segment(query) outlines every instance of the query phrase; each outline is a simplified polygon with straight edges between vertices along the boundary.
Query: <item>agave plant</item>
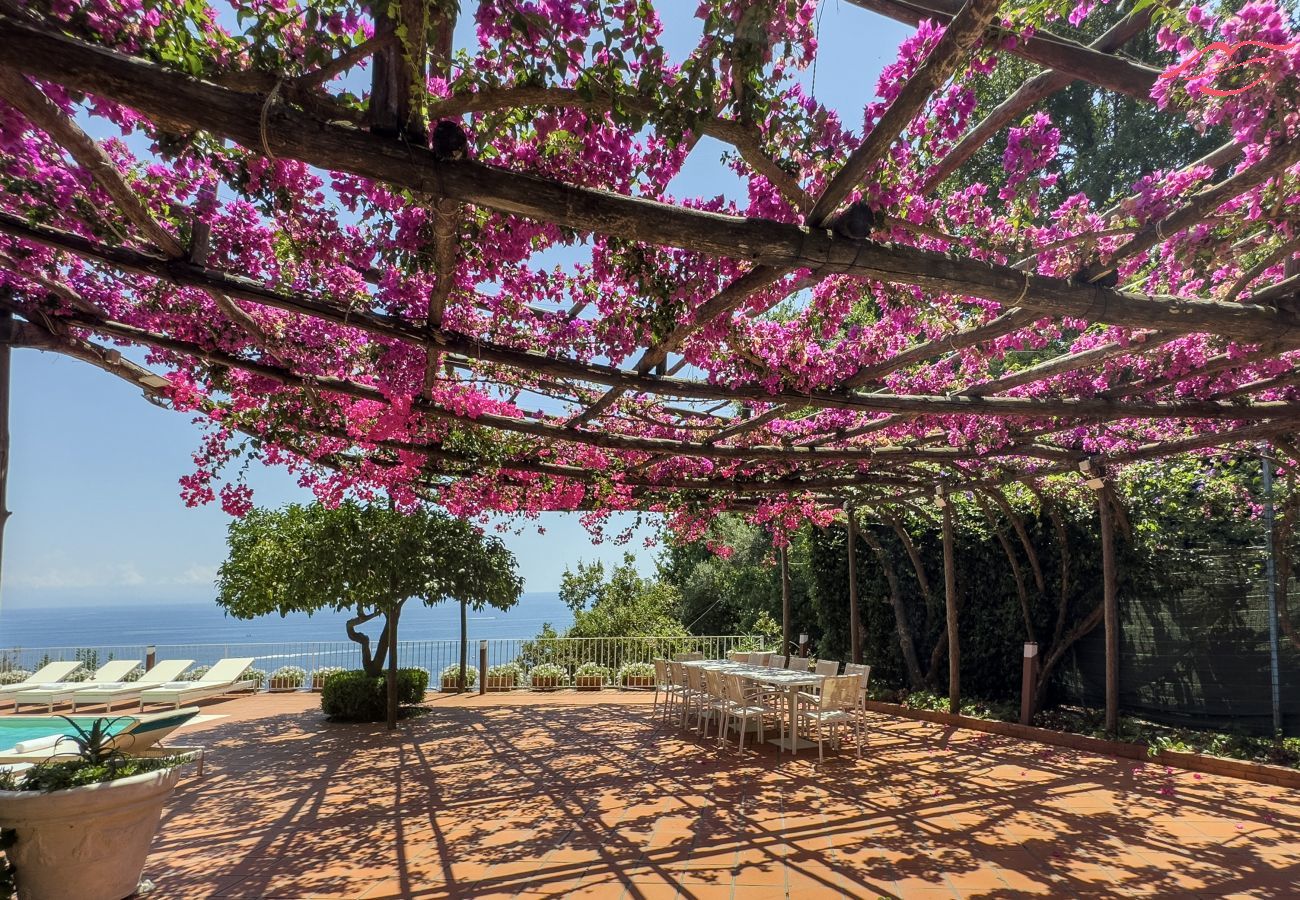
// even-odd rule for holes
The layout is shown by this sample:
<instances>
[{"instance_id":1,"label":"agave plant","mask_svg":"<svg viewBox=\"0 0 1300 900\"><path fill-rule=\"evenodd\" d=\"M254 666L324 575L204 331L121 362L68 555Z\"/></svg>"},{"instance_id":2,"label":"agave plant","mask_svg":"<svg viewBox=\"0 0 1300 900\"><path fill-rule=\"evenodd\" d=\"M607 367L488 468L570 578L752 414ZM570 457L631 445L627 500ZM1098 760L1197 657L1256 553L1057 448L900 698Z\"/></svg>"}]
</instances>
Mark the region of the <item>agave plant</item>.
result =
<instances>
[{"instance_id":1,"label":"agave plant","mask_svg":"<svg viewBox=\"0 0 1300 900\"><path fill-rule=\"evenodd\" d=\"M114 734L113 729L116 724L132 717L96 718L88 728L81 725L75 720L66 716L58 716L69 724L74 733L61 737L56 743L55 747L61 747L67 742L74 746L79 760L94 765L104 765L112 769L117 768L125 762L126 758L119 749L114 746Z\"/></svg>"}]
</instances>

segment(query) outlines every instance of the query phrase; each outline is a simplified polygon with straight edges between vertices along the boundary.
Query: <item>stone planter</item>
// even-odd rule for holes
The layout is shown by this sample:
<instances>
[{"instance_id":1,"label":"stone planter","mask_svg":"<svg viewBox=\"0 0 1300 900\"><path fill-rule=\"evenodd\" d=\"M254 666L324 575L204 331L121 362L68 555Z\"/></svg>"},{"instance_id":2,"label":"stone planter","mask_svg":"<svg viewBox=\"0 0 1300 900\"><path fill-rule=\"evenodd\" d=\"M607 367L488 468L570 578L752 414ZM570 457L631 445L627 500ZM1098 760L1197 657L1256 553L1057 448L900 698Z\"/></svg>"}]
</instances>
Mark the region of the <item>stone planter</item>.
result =
<instances>
[{"instance_id":1,"label":"stone planter","mask_svg":"<svg viewBox=\"0 0 1300 900\"><path fill-rule=\"evenodd\" d=\"M15 869L19 900L121 900L137 890L149 847L157 829L163 805L173 791L180 774L178 767L102 783L48 793L0 791L0 827L16 830L16 841L6 852Z\"/></svg>"},{"instance_id":2,"label":"stone planter","mask_svg":"<svg viewBox=\"0 0 1300 900\"><path fill-rule=\"evenodd\" d=\"M515 676L487 676L485 688L487 692L502 692L515 689L517 685L517 681Z\"/></svg>"},{"instance_id":3,"label":"stone planter","mask_svg":"<svg viewBox=\"0 0 1300 900\"><path fill-rule=\"evenodd\" d=\"M562 686L560 677L556 676L543 676L541 677L535 677L530 679L530 685L533 690L556 690Z\"/></svg>"},{"instance_id":4,"label":"stone planter","mask_svg":"<svg viewBox=\"0 0 1300 900\"><path fill-rule=\"evenodd\" d=\"M654 676L645 675L639 676L630 675L625 678L623 686L630 689L649 689L655 687L655 681Z\"/></svg>"},{"instance_id":5,"label":"stone planter","mask_svg":"<svg viewBox=\"0 0 1300 900\"><path fill-rule=\"evenodd\" d=\"M600 691L604 686L604 680L603 676L575 676L574 680L576 689L580 691Z\"/></svg>"}]
</instances>

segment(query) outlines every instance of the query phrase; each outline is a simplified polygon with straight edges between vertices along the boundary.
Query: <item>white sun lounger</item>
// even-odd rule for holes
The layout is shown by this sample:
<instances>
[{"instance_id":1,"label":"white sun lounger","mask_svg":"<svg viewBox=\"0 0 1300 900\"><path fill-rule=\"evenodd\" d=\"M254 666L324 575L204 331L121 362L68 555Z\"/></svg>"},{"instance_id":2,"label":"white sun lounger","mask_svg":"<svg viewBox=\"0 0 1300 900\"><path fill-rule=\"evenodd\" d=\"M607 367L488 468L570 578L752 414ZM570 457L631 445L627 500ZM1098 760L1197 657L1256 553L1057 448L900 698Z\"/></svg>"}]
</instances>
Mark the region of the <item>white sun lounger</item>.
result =
<instances>
[{"instance_id":1,"label":"white sun lounger","mask_svg":"<svg viewBox=\"0 0 1300 900\"><path fill-rule=\"evenodd\" d=\"M143 674L140 679L134 682L121 682L86 685L75 691L71 697L73 712L79 706L103 704L107 710L111 710L114 704L123 701L134 701L139 699L143 691L162 684L174 682L183 672L193 664L194 660L165 660L159 662L151 669Z\"/></svg>"},{"instance_id":2,"label":"white sun lounger","mask_svg":"<svg viewBox=\"0 0 1300 900\"><path fill-rule=\"evenodd\" d=\"M46 706L52 714L55 705L72 700L75 693L79 690L104 683L117 683L140 664L134 660L111 660L98 668L87 681L59 683L21 691L13 697L16 709L25 704Z\"/></svg>"},{"instance_id":3,"label":"white sun lounger","mask_svg":"<svg viewBox=\"0 0 1300 900\"><path fill-rule=\"evenodd\" d=\"M64 681L83 666L80 661L61 661L48 663L39 670L21 682L0 687L0 704L13 701L15 695L25 690L40 688L48 686L55 686Z\"/></svg>"},{"instance_id":4,"label":"white sun lounger","mask_svg":"<svg viewBox=\"0 0 1300 900\"><path fill-rule=\"evenodd\" d=\"M199 680L191 682L173 682L143 691L140 700L142 710L146 703L170 704L179 709L180 705L255 687L256 683L251 680L240 680L245 671L253 664L255 658L229 658L220 661L211 667Z\"/></svg>"}]
</instances>

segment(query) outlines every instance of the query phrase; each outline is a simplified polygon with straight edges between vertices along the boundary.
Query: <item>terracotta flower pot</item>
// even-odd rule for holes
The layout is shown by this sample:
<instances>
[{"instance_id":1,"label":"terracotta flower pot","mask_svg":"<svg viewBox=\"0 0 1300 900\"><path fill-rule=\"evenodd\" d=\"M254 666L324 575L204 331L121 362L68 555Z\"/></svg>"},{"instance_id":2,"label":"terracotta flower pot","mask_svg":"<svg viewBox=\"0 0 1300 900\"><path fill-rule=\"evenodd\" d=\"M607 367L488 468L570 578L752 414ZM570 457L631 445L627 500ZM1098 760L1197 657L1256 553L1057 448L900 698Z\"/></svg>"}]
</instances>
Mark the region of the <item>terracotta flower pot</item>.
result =
<instances>
[{"instance_id":1,"label":"terracotta flower pot","mask_svg":"<svg viewBox=\"0 0 1300 900\"><path fill-rule=\"evenodd\" d=\"M46 793L0 791L0 827L16 830L16 841L6 852L15 869L18 900L121 900L136 891L152 839L155 835L164 803L172 793L180 774L175 767L103 783Z\"/></svg>"},{"instance_id":2,"label":"terracotta flower pot","mask_svg":"<svg viewBox=\"0 0 1300 900\"><path fill-rule=\"evenodd\" d=\"M598 676L575 676L575 686L578 691L598 691L602 689L604 685L604 677Z\"/></svg>"},{"instance_id":3,"label":"terracotta flower pot","mask_svg":"<svg viewBox=\"0 0 1300 900\"><path fill-rule=\"evenodd\" d=\"M543 676L541 677L535 677L530 679L530 684L533 690L557 690L561 685L561 679L557 676Z\"/></svg>"},{"instance_id":4,"label":"terracotta flower pot","mask_svg":"<svg viewBox=\"0 0 1300 900\"><path fill-rule=\"evenodd\" d=\"M486 681L486 691L491 692L500 692L512 690L516 687L516 677L512 675L508 676L487 676Z\"/></svg>"},{"instance_id":5,"label":"terracotta flower pot","mask_svg":"<svg viewBox=\"0 0 1300 900\"><path fill-rule=\"evenodd\" d=\"M624 682L624 687L639 689L653 688L655 683L653 676L645 675L628 675Z\"/></svg>"},{"instance_id":6,"label":"terracotta flower pot","mask_svg":"<svg viewBox=\"0 0 1300 900\"><path fill-rule=\"evenodd\" d=\"M294 691L300 689L301 683L295 683L293 680L280 678L281 679L270 679L268 683L268 691L273 692L285 692Z\"/></svg>"}]
</instances>

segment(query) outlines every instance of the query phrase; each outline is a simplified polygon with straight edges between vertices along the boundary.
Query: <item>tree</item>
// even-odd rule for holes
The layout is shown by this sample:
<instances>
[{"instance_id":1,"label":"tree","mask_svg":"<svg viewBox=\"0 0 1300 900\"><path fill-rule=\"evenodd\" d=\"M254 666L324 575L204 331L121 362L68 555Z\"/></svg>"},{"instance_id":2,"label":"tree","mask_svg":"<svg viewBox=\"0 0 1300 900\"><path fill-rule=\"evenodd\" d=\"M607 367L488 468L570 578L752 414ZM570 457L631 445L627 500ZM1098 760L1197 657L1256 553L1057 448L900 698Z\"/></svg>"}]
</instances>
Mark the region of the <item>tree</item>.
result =
<instances>
[{"instance_id":1,"label":"tree","mask_svg":"<svg viewBox=\"0 0 1300 900\"><path fill-rule=\"evenodd\" d=\"M466 521L423 506L406 513L388 507L344 502L335 507L292 505L276 510L255 509L228 526L229 556L219 569L217 602L233 615L243 619L272 613L313 612L328 609L355 613L347 623L348 637L360 645L363 669L372 676L388 671L388 726L396 728L397 629L403 605L413 597L430 606L451 599L479 609L488 606L505 610L516 603L523 587L513 556L497 538L484 535ZM358 627L382 615L384 627L372 651L371 638Z\"/></svg>"},{"instance_id":2,"label":"tree","mask_svg":"<svg viewBox=\"0 0 1300 900\"><path fill-rule=\"evenodd\" d=\"M546 622L537 638L524 644L522 655L530 665L546 662L569 666L588 660L585 653L572 651L568 645L555 642L560 638L685 638L689 636L681 621L681 596L673 586L658 580L641 577L636 570L633 554L625 553L623 561L607 573L603 563L578 563L576 571L566 569L563 575L559 596L574 612L573 624L561 634ZM627 660L623 642L611 641L602 649L601 662L615 669ZM675 644L671 641L661 642L657 652L668 652Z\"/></svg>"}]
</instances>

